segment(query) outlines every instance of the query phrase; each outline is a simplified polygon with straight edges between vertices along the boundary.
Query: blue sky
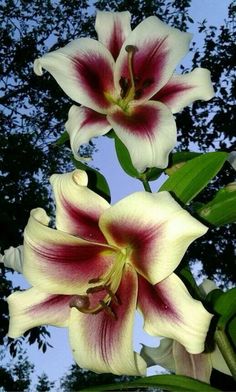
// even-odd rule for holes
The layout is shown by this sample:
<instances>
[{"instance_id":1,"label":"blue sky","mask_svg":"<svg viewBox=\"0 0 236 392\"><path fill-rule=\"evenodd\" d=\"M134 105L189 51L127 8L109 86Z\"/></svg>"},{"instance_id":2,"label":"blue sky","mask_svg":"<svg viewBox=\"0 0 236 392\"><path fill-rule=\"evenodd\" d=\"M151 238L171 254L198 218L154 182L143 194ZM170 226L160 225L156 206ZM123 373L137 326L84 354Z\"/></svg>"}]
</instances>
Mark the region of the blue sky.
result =
<instances>
[{"instance_id":1,"label":"blue sky","mask_svg":"<svg viewBox=\"0 0 236 392\"><path fill-rule=\"evenodd\" d=\"M116 156L112 140L108 138L101 138L96 141L98 152L94 154L93 165L99 168L108 181L111 191L113 203L130 193L139 190L143 190L142 184L126 175L119 166ZM30 359L35 365L36 374L40 374L45 371L51 380L57 379L64 374L73 360L70 349L67 337L67 330L56 328L50 328L51 336L50 343L54 346L53 350L49 348L45 355L38 351L36 345L31 347L27 346L27 351ZM197 23L206 18L209 25L220 25L227 16L227 8L230 0L192 0L191 10L189 15L196 21L195 24L189 26L189 31L194 33L194 41L201 45L201 39L197 30ZM140 342L147 344L154 345L158 344L158 338L147 338L147 335L142 333L142 322L141 317L137 317L134 335L134 345L137 352L140 348ZM27 287L20 275L14 274L13 277L14 283L23 287ZM155 190L159 187L157 183L152 184L153 190ZM186 59L184 64L190 66ZM33 383L37 380L34 376Z\"/></svg>"}]
</instances>

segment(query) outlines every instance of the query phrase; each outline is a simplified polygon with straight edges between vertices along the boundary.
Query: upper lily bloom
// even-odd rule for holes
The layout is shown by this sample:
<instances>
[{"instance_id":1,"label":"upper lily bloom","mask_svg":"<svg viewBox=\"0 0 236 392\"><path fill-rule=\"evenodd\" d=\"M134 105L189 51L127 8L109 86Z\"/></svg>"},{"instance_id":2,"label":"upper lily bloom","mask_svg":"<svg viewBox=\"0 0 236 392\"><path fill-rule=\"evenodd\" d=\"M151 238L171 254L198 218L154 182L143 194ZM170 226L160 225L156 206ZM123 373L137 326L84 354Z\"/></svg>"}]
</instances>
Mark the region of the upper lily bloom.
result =
<instances>
[{"instance_id":1,"label":"upper lily bloom","mask_svg":"<svg viewBox=\"0 0 236 392\"><path fill-rule=\"evenodd\" d=\"M106 134L113 128L115 132L128 149L134 166L141 172L148 167L154 167L165 168L168 164L168 156L176 143L176 127L173 115L187 105L198 99L208 100L212 98L214 94L208 70L199 68L188 74L180 75L173 75L175 68L188 51L191 35L170 27L154 16L147 18L131 32L129 12L114 13L98 11L95 26L98 36L98 41L88 38L82 38L73 41L63 48L45 55L39 59L35 60L34 69L36 74L42 75L42 68L48 70L71 99L83 106L72 106L69 112L69 116L66 128L70 136L72 150L77 158L80 145L89 141L92 137Z\"/></svg>"},{"instance_id":2,"label":"upper lily bloom","mask_svg":"<svg viewBox=\"0 0 236 392\"><path fill-rule=\"evenodd\" d=\"M200 302L193 299L180 279L172 272L178 265L184 253L191 242L205 233L208 229L194 218L177 203L167 191L154 194L143 192L134 193L112 206L99 196L87 188L87 176L85 172L78 170L74 172L51 177L56 203L56 229L48 227L49 219L44 210L40 209L33 210L24 234L24 248L23 273L33 287L23 292L16 292L8 297L10 316L9 336L16 338L32 327L44 324L69 327L70 342L75 359L80 366L98 372L111 372L117 374L145 374L146 363L132 348L132 332L136 307L140 310L144 318L144 328L149 334L169 337L178 341L191 353L203 352L205 338L212 315L208 313Z\"/></svg>"}]
</instances>

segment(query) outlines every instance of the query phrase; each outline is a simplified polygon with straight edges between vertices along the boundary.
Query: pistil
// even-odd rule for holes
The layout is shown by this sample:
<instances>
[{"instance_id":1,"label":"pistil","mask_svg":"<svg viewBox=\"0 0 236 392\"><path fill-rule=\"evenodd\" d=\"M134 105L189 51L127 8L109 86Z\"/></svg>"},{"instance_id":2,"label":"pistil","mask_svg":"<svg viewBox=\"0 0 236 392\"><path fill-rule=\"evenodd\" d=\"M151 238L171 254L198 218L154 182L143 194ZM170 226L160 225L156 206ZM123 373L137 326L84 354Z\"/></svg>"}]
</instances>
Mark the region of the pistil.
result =
<instances>
[{"instance_id":1,"label":"pistil","mask_svg":"<svg viewBox=\"0 0 236 392\"><path fill-rule=\"evenodd\" d=\"M137 49L134 45L127 45L125 48L128 54L128 66L130 81L130 85L124 98L123 99L124 102L127 103L134 98L135 94L135 84L133 68L133 56Z\"/></svg>"}]
</instances>

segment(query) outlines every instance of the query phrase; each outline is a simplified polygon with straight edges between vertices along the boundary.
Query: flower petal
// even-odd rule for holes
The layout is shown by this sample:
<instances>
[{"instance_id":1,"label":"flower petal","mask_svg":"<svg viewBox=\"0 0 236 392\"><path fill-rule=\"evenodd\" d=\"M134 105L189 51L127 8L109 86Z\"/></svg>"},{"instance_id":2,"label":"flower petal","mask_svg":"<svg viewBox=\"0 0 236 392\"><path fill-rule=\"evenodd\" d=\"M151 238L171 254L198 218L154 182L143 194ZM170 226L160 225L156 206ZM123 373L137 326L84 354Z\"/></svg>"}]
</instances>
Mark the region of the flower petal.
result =
<instances>
[{"instance_id":1,"label":"flower petal","mask_svg":"<svg viewBox=\"0 0 236 392\"><path fill-rule=\"evenodd\" d=\"M97 14L95 24L95 29L98 35L98 40L106 46L113 56L115 60L118 56L123 43L131 31L130 22L131 16L128 11L122 12L105 12L97 11Z\"/></svg>"},{"instance_id":2,"label":"flower petal","mask_svg":"<svg viewBox=\"0 0 236 392\"><path fill-rule=\"evenodd\" d=\"M206 311L201 302L196 300L191 297L182 281L175 274L171 274L170 276L154 286L150 285L145 279L139 276L138 306L142 313L144 318L144 330L151 335L157 335L171 338L176 340L184 346L189 353L196 354L201 353L204 349L204 345L212 315Z\"/></svg>"},{"instance_id":3,"label":"flower petal","mask_svg":"<svg viewBox=\"0 0 236 392\"><path fill-rule=\"evenodd\" d=\"M75 235L84 239L95 242L106 243L106 241L98 225L98 221L101 214L104 210L110 207L109 203L107 202L101 197L86 187L88 180L86 171L76 170L72 172L63 174L55 174L51 176L50 181L53 188L54 195L56 202L56 225L57 229L64 231L70 234Z\"/></svg>"},{"instance_id":4,"label":"flower petal","mask_svg":"<svg viewBox=\"0 0 236 392\"><path fill-rule=\"evenodd\" d=\"M70 322L69 325L70 341L74 357L79 366L83 368L87 368L98 373L107 372L117 374L138 375L145 374L146 365L143 359L137 354L133 352L132 345L132 334L136 304L137 292L137 275L131 266L126 265L120 285L116 294L120 304L110 303L110 308L116 316L116 319L104 311L94 314L85 314L81 313L75 309L72 309Z\"/></svg>"},{"instance_id":5,"label":"flower petal","mask_svg":"<svg viewBox=\"0 0 236 392\"><path fill-rule=\"evenodd\" d=\"M168 156L170 152L176 144L176 126L174 118L168 107L160 102L150 101L147 103L133 107L130 112L126 113L118 108L111 113L107 117L117 135L125 145L129 151L133 165L142 173L147 167L154 167L165 168L168 164Z\"/></svg>"},{"instance_id":6,"label":"flower petal","mask_svg":"<svg viewBox=\"0 0 236 392\"><path fill-rule=\"evenodd\" d=\"M107 245L102 245L77 238L64 232L47 227L48 222L48 218L44 210L40 209L36 209L31 211L31 216L25 230L24 237L24 256L23 273L32 285L48 293L59 294L84 294L88 288L88 284L89 280L100 277L111 269L117 253Z\"/></svg>"},{"instance_id":7,"label":"flower petal","mask_svg":"<svg viewBox=\"0 0 236 392\"><path fill-rule=\"evenodd\" d=\"M111 54L102 44L95 40L87 38L81 38L71 42L63 48L57 50L44 55L42 58L35 60L34 65L34 70L37 75L42 75L42 68L46 69L56 80L67 95L75 101L101 113L105 113L111 104L106 98L105 93L113 94L114 90L113 79L114 60Z\"/></svg>"},{"instance_id":8,"label":"flower petal","mask_svg":"<svg viewBox=\"0 0 236 392\"><path fill-rule=\"evenodd\" d=\"M158 365L163 367L173 372L175 372L175 362L173 356L173 340L168 338L165 338L161 339L160 344L158 347L152 347L144 345L143 346L141 350L140 354L147 364L148 368L150 366Z\"/></svg>"},{"instance_id":9,"label":"flower petal","mask_svg":"<svg viewBox=\"0 0 236 392\"><path fill-rule=\"evenodd\" d=\"M19 337L24 334L24 332L34 327L47 324L60 327L64 327L68 326L68 322L71 308L70 310L69 303L72 296L64 295L53 295L44 293L35 288L31 288L22 292L16 292L10 295L7 300L9 306L10 322L8 335L13 338Z\"/></svg>"},{"instance_id":10,"label":"flower petal","mask_svg":"<svg viewBox=\"0 0 236 392\"><path fill-rule=\"evenodd\" d=\"M124 43L115 66L115 80L116 90L120 91L120 83L121 77L130 81L130 76L128 64L128 54L125 48L130 45L136 48L132 61L133 72L136 83L136 93L138 100L146 100L150 98L168 82L180 60L187 54L192 34L184 33L174 28L168 26L155 16L151 16L143 21L133 30Z\"/></svg>"},{"instance_id":11,"label":"flower petal","mask_svg":"<svg viewBox=\"0 0 236 392\"><path fill-rule=\"evenodd\" d=\"M190 73L182 75L174 75L162 89L155 94L152 98L152 100L160 101L167 105L171 109L172 113L176 113L182 110L186 106L192 103L197 100L203 100L208 101L214 96L214 92L210 76L210 71L206 69L202 68L197 68Z\"/></svg>"},{"instance_id":12,"label":"flower petal","mask_svg":"<svg viewBox=\"0 0 236 392\"><path fill-rule=\"evenodd\" d=\"M70 109L68 115L68 119L65 125L65 127L70 137L70 142L72 151L76 160L83 160L84 158L79 155L79 149L81 145L89 142L91 138L103 135L110 131L111 127L107 120L105 115L94 111L90 109L85 107L81 107L73 105Z\"/></svg>"},{"instance_id":13,"label":"flower petal","mask_svg":"<svg viewBox=\"0 0 236 392\"><path fill-rule=\"evenodd\" d=\"M194 378L195 379L208 383L210 382L210 379L212 368L210 356L211 355L202 353L200 354L191 354L186 351L183 345L175 341L173 343L173 354L175 362L176 370L176 374Z\"/></svg>"},{"instance_id":14,"label":"flower petal","mask_svg":"<svg viewBox=\"0 0 236 392\"><path fill-rule=\"evenodd\" d=\"M153 284L157 283L164 279L173 272L178 265L190 243L197 238L206 233L207 228L193 217L176 202L168 192L160 192L156 194L151 194L147 192L138 192L128 196L114 205L109 209L104 211L99 221L99 225L107 240L110 245L114 245L127 250L127 257L133 264L137 271Z\"/></svg>"},{"instance_id":15,"label":"flower petal","mask_svg":"<svg viewBox=\"0 0 236 392\"><path fill-rule=\"evenodd\" d=\"M3 262L5 267L10 268L20 273L22 273L23 263L23 246L21 245L17 247L12 247L12 246L4 251L4 254L1 259L1 262Z\"/></svg>"}]
</instances>

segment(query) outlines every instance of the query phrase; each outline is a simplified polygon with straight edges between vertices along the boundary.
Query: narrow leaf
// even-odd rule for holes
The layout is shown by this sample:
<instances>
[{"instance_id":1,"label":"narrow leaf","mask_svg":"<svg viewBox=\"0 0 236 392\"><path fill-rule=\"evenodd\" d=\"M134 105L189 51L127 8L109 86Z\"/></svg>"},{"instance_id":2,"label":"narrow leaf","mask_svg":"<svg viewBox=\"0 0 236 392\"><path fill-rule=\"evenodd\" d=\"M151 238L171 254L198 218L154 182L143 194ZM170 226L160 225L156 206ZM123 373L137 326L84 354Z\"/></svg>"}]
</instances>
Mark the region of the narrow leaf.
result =
<instances>
[{"instance_id":1,"label":"narrow leaf","mask_svg":"<svg viewBox=\"0 0 236 392\"><path fill-rule=\"evenodd\" d=\"M67 131L64 131L60 137L56 140L55 144L56 146L60 146L66 143L69 139L69 135Z\"/></svg>"},{"instance_id":2,"label":"narrow leaf","mask_svg":"<svg viewBox=\"0 0 236 392\"><path fill-rule=\"evenodd\" d=\"M165 170L165 173L170 176L171 175L175 172L181 167L188 161L199 156L203 154L195 152L187 151L182 151L184 152L180 152L172 153L170 156L169 164L168 166Z\"/></svg>"},{"instance_id":3,"label":"narrow leaf","mask_svg":"<svg viewBox=\"0 0 236 392\"><path fill-rule=\"evenodd\" d=\"M82 389L85 392L100 391L123 391L131 389L134 390L141 388L144 390L151 387L155 388L159 388L170 391L176 391L197 392L201 391L208 392L220 391L212 387L208 384L199 381L188 377L176 375L159 375L157 376L153 376L141 378L132 382L120 383L99 386Z\"/></svg>"},{"instance_id":4,"label":"narrow leaf","mask_svg":"<svg viewBox=\"0 0 236 392\"><path fill-rule=\"evenodd\" d=\"M225 319L226 318L228 319L232 317L232 316L236 314L236 288L233 288L225 292L221 295L217 297L214 303L214 309L218 314L223 315Z\"/></svg>"},{"instance_id":5,"label":"narrow leaf","mask_svg":"<svg viewBox=\"0 0 236 392\"><path fill-rule=\"evenodd\" d=\"M200 216L210 224L218 226L232 223L236 221L236 183L232 183L227 186L223 189L218 192L213 200L199 209L198 208L197 212Z\"/></svg>"},{"instance_id":6,"label":"narrow leaf","mask_svg":"<svg viewBox=\"0 0 236 392\"><path fill-rule=\"evenodd\" d=\"M220 152L211 152L192 159L184 164L185 165L171 175L167 180L161 187L159 191L170 191L174 193L178 199L180 199L183 203L187 203L193 199L215 176L219 171L222 167L228 156L228 153Z\"/></svg>"},{"instance_id":7,"label":"narrow leaf","mask_svg":"<svg viewBox=\"0 0 236 392\"><path fill-rule=\"evenodd\" d=\"M133 177L138 178L140 177L140 174L134 167L131 160L130 155L127 149L120 139L115 135L114 140L115 138L115 147L118 159L121 166L124 171L129 175Z\"/></svg>"}]
</instances>

